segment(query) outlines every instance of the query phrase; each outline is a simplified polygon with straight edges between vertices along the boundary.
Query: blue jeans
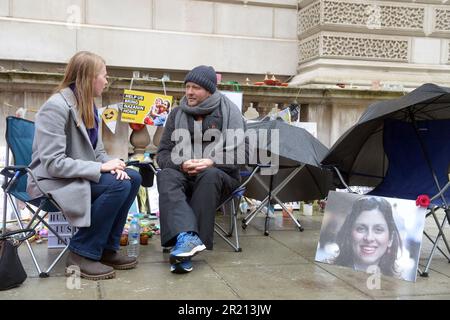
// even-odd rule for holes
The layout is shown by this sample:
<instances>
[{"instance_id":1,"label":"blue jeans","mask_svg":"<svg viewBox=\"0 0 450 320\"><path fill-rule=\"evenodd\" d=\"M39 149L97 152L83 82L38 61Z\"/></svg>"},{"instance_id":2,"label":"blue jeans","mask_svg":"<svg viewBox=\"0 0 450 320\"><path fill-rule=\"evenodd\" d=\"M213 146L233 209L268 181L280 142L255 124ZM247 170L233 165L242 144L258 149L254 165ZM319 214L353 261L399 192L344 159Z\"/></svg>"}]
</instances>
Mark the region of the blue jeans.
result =
<instances>
[{"instance_id":1,"label":"blue jeans","mask_svg":"<svg viewBox=\"0 0 450 320\"><path fill-rule=\"evenodd\" d=\"M88 258L96 260L100 260L104 249L117 251L120 246L120 238L125 224L129 209L135 199L139 189L141 181L141 177L137 171L130 169L126 169L127 174L130 176L131 180L116 180L116 176L110 173L102 173L98 183L91 182L91 225L88 227L82 227L73 237L70 242L69 249L75 253Z\"/></svg>"}]
</instances>

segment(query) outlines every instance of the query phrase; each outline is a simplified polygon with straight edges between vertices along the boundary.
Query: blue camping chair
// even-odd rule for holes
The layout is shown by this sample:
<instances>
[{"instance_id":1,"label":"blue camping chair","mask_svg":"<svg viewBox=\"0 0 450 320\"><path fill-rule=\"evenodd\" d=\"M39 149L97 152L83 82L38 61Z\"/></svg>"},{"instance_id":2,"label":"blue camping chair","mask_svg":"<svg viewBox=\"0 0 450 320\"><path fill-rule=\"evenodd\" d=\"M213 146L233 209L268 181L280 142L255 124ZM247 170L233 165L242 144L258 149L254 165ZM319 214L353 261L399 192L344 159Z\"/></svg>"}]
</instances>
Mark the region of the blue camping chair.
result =
<instances>
[{"instance_id":1,"label":"blue camping chair","mask_svg":"<svg viewBox=\"0 0 450 320\"><path fill-rule=\"evenodd\" d=\"M243 170L240 171L240 175L243 181L236 189L232 191L230 195L222 202L217 209L218 210L225 214L229 214L230 220L228 226L228 230L225 229L227 228L216 221L214 231L229 245L237 252L241 252L242 250L239 243L239 237L237 225L237 217L240 211L240 203L244 195L246 190L246 186L251 180L257 172L262 166L255 166L251 171ZM228 238L232 237L234 232L234 242L230 241Z\"/></svg>"},{"instance_id":2,"label":"blue camping chair","mask_svg":"<svg viewBox=\"0 0 450 320\"><path fill-rule=\"evenodd\" d=\"M224 240L229 246L233 248L235 252L241 252L242 250L240 245L237 224L237 218L240 211L240 202L246 191L246 186L261 167L256 165L251 171L243 170L240 171L240 175L243 181L238 187L234 189L226 199L218 206L216 210L229 215L230 220L227 226L220 224L217 220L215 221L214 232ZM163 252L167 253L170 252L170 247L163 247ZM228 239L232 237L234 233L234 240L232 241ZM159 169L155 169L155 174L161 170Z\"/></svg>"},{"instance_id":3,"label":"blue camping chair","mask_svg":"<svg viewBox=\"0 0 450 320\"><path fill-rule=\"evenodd\" d=\"M446 221L450 221L450 175L450 142L450 119L438 120L406 121L394 119L384 119L382 138L384 151L388 162L383 166L387 168L383 177L378 177L383 181L367 194L371 195L416 200L418 195L425 194L432 198L425 217L433 217L438 229L438 235L433 239L424 229L424 235L432 242L433 246L423 270L418 270L420 275L426 277L434 254L436 250L440 251L450 263L450 257L438 245L441 239L450 254L450 246L443 231ZM445 213L444 218L440 222L435 212L441 208ZM342 182L351 193L352 191L345 182L339 170L335 167L336 172Z\"/></svg>"},{"instance_id":4,"label":"blue camping chair","mask_svg":"<svg viewBox=\"0 0 450 320\"><path fill-rule=\"evenodd\" d=\"M20 229L35 229L42 224L46 226L65 246L59 255L52 261L46 271L43 271L37 260L33 250L28 240L25 241L40 278L48 277L50 272L68 249L68 242L62 237L49 225L45 219L50 212L61 212L61 210L56 202L52 199L50 195L41 190L42 196L38 198L31 198L26 191L27 181L28 175L34 180L39 188L38 182L31 171L28 167L31 161L33 140L34 138L35 126L33 122L25 119L9 116L6 120L6 140L7 144L6 157L6 166L0 172L4 177L4 181L2 187L4 190L4 204L9 200ZM25 224L15 200L23 202L32 215L30 221ZM3 215L3 234L6 230L6 206L5 204ZM14 165L10 165L9 153L12 152ZM36 210L32 206L37 208Z\"/></svg>"},{"instance_id":5,"label":"blue camping chair","mask_svg":"<svg viewBox=\"0 0 450 320\"><path fill-rule=\"evenodd\" d=\"M426 276L433 256L437 248L450 262L450 257L439 248L438 242L441 238L448 252L450 253L450 247L443 231L445 222L450 218L449 164L450 160L450 120L428 120L416 121L415 123L391 119L385 119L383 138L384 148L389 164L385 177L382 183L369 193L371 195L401 198L415 200L419 194L430 195L431 201L426 217L432 216L438 228L438 234L434 240L425 230L424 235L434 244L423 271L419 270L421 276ZM445 215L443 221L439 222L436 211L443 208Z\"/></svg>"}]
</instances>

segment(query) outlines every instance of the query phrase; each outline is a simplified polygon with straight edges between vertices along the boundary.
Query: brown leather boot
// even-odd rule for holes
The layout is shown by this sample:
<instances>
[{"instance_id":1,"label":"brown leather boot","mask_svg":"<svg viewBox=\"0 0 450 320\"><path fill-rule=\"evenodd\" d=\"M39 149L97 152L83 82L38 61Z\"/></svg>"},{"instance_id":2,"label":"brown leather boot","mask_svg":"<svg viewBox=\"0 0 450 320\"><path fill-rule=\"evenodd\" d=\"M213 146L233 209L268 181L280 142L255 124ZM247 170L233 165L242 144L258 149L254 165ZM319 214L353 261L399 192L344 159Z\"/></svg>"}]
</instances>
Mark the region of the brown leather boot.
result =
<instances>
[{"instance_id":1,"label":"brown leather boot","mask_svg":"<svg viewBox=\"0 0 450 320\"><path fill-rule=\"evenodd\" d=\"M114 269L123 270L127 270L136 267L137 263L137 259L133 257L129 257L118 252L110 250L104 249L102 257L100 261L104 264L113 267Z\"/></svg>"},{"instance_id":2,"label":"brown leather boot","mask_svg":"<svg viewBox=\"0 0 450 320\"><path fill-rule=\"evenodd\" d=\"M71 276L74 270L69 268L71 266L75 266L79 267L80 271L80 277L91 280L98 280L111 279L115 277L115 272L113 268L109 266L103 264L98 261L92 260L79 255L71 251L70 250L66 262L66 276Z\"/></svg>"}]
</instances>

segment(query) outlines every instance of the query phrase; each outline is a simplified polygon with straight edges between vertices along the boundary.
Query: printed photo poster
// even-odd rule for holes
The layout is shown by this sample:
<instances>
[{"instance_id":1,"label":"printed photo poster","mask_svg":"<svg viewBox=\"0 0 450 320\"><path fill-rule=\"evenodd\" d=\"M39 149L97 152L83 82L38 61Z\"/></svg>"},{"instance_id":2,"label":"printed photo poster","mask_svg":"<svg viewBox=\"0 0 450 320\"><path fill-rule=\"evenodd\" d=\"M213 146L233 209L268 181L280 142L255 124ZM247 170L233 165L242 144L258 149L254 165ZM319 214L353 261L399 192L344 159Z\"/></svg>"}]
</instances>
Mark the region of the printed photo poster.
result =
<instances>
[{"instance_id":1,"label":"printed photo poster","mask_svg":"<svg viewBox=\"0 0 450 320\"><path fill-rule=\"evenodd\" d=\"M121 116L121 121L123 122L143 124L158 126L164 126L166 120L171 110L173 98L174 97L161 94L132 90L124 90L123 104Z\"/></svg>"},{"instance_id":2,"label":"printed photo poster","mask_svg":"<svg viewBox=\"0 0 450 320\"><path fill-rule=\"evenodd\" d=\"M355 194L331 191L328 198L321 229L315 260L320 262L339 265L372 274L376 273L412 282L416 281L423 232L424 228L426 208L416 206L415 200L411 200Z\"/></svg>"}]
</instances>

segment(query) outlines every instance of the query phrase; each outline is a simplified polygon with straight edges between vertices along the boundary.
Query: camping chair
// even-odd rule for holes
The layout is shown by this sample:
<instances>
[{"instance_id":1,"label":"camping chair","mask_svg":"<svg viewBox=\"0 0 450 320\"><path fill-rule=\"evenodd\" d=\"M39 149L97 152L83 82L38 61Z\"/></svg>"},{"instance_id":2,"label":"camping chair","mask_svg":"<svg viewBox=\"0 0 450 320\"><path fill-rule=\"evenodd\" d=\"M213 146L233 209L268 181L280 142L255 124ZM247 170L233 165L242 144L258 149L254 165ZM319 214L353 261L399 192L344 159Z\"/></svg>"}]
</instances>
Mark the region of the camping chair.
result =
<instances>
[{"instance_id":1,"label":"camping chair","mask_svg":"<svg viewBox=\"0 0 450 320\"><path fill-rule=\"evenodd\" d=\"M240 211L240 207L239 205L243 196L244 196L246 190L246 186L251 180L255 175L260 168L260 166L255 166L251 171L243 170L240 171L240 175L244 182L234 190L231 193L219 206L216 210L221 210L224 214L228 212L230 216L230 220L228 230L223 226L216 221L214 231L229 245L237 252L241 252L242 250L239 243L239 238L237 224L237 216ZM229 240L228 238L232 237L234 231L234 243Z\"/></svg>"},{"instance_id":2,"label":"camping chair","mask_svg":"<svg viewBox=\"0 0 450 320\"><path fill-rule=\"evenodd\" d=\"M31 161L32 149L35 127L33 122L25 119L9 116L6 120L6 140L7 144L6 157L6 164L0 173L5 177L2 187L4 190L4 197L9 199L14 214L20 229L35 229L42 224L46 226L65 246L61 253L53 260L47 270L43 271L37 260L29 241L26 239L26 244L38 273L41 278L48 277L50 272L68 249L68 244L65 239L58 234L45 220L46 216L51 212L61 212L61 210L56 202L52 199L50 195L40 190L43 196L34 199L26 192L27 178L29 176L33 179L39 188L38 181L28 167ZM13 199L23 202L32 215L30 221L26 224L22 217L16 201ZM6 205L3 214L3 233L6 229ZM9 152L13 155L14 165L10 165ZM33 209L33 206L38 208Z\"/></svg>"},{"instance_id":3,"label":"camping chair","mask_svg":"<svg viewBox=\"0 0 450 320\"><path fill-rule=\"evenodd\" d=\"M450 252L450 248L443 230L446 219L450 221L450 210L449 206L450 200L450 184L448 176L449 171L448 167L450 160L450 120L438 120L406 121L391 119L384 119L383 142L384 149L388 162L385 176L380 184L368 194L372 195L416 200L418 195L425 194L432 198L425 217L433 217L438 229L438 234L434 239L424 230L424 235L434 244L423 270L418 270L419 274L424 277L428 276L428 270L433 256L437 248L450 262L449 256L437 245L441 238L448 252ZM443 208L445 214L443 221L439 222L436 211ZM342 176L336 168L336 170L343 183Z\"/></svg>"},{"instance_id":4,"label":"camping chair","mask_svg":"<svg viewBox=\"0 0 450 320\"><path fill-rule=\"evenodd\" d=\"M283 191L287 185L293 181L300 172L306 165L302 164L301 166L289 167L280 167L278 175L281 177L276 180L276 186L274 186L276 178L271 174L268 178L269 182L264 181L262 176L257 176L256 179L260 188L264 191L264 197L260 204L242 220L242 228L246 229L248 225L263 208L267 205L264 227L264 235L269 236L268 226L269 228L269 213L271 204L276 202L278 204L286 211L301 233L304 229L299 220L294 217L294 216L280 199L277 195Z\"/></svg>"}]
</instances>

